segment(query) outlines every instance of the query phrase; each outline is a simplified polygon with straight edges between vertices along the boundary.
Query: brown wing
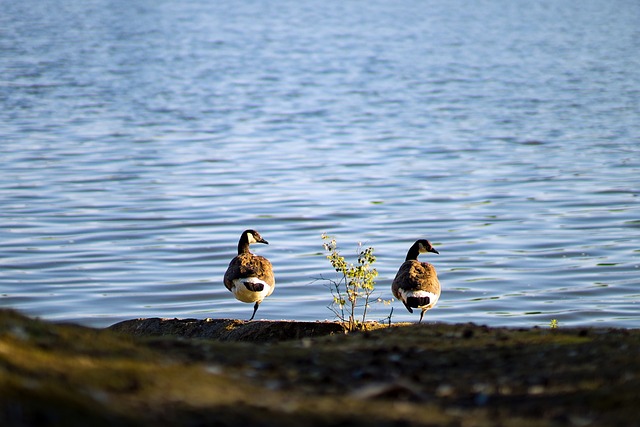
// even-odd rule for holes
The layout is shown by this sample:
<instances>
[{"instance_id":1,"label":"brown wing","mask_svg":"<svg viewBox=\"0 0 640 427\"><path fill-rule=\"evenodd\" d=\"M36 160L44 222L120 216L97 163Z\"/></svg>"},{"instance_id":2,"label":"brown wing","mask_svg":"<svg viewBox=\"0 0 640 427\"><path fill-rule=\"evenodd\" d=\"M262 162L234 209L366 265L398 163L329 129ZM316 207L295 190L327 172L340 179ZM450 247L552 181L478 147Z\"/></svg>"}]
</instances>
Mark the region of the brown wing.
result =
<instances>
[{"instance_id":1,"label":"brown wing","mask_svg":"<svg viewBox=\"0 0 640 427\"><path fill-rule=\"evenodd\" d=\"M266 258L249 253L244 253L233 258L224 276L224 283L226 288L230 290L233 288L232 280L239 278L255 276L273 287L275 284L272 265Z\"/></svg>"},{"instance_id":2,"label":"brown wing","mask_svg":"<svg viewBox=\"0 0 640 427\"><path fill-rule=\"evenodd\" d=\"M256 277L264 281L268 284L273 287L275 284L275 282L272 265L269 260L261 256L253 255L252 260L252 268L255 273Z\"/></svg>"},{"instance_id":3,"label":"brown wing","mask_svg":"<svg viewBox=\"0 0 640 427\"><path fill-rule=\"evenodd\" d=\"M400 300L399 290L402 289L406 291L413 290L422 290L438 294L440 293L440 286L434 266L428 263L424 263L414 260L404 261L392 283L392 291L394 296Z\"/></svg>"}]
</instances>

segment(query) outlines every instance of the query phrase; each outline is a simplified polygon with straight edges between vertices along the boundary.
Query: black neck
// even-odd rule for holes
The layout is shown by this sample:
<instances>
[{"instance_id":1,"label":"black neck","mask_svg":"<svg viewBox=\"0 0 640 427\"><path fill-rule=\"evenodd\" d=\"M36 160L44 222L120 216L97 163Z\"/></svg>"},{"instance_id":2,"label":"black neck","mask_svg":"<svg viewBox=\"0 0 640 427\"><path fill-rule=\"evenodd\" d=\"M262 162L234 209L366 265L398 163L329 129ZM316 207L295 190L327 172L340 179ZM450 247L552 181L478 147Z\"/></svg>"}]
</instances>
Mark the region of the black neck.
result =
<instances>
[{"instance_id":1,"label":"black neck","mask_svg":"<svg viewBox=\"0 0 640 427\"><path fill-rule=\"evenodd\" d=\"M250 253L249 246L249 242L246 233L244 233L241 237L238 244L238 255L245 253Z\"/></svg>"},{"instance_id":2,"label":"black neck","mask_svg":"<svg viewBox=\"0 0 640 427\"><path fill-rule=\"evenodd\" d=\"M419 245L416 241L410 248L407 254L405 261L413 260L417 260L418 256L420 253L419 249Z\"/></svg>"}]
</instances>

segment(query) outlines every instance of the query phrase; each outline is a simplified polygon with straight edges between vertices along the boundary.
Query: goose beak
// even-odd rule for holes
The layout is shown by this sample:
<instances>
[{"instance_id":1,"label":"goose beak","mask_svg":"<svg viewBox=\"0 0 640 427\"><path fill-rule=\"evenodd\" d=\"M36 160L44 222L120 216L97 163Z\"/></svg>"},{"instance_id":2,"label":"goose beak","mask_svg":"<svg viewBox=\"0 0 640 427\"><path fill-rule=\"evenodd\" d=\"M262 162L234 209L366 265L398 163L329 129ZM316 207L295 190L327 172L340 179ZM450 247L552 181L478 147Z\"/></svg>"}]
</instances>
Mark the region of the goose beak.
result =
<instances>
[{"instance_id":1,"label":"goose beak","mask_svg":"<svg viewBox=\"0 0 640 427\"><path fill-rule=\"evenodd\" d=\"M428 251L436 254L439 254L439 252L434 248L432 248Z\"/></svg>"},{"instance_id":2,"label":"goose beak","mask_svg":"<svg viewBox=\"0 0 640 427\"><path fill-rule=\"evenodd\" d=\"M258 240L258 243L269 244L268 241L267 241L263 239L262 238L259 242Z\"/></svg>"}]
</instances>

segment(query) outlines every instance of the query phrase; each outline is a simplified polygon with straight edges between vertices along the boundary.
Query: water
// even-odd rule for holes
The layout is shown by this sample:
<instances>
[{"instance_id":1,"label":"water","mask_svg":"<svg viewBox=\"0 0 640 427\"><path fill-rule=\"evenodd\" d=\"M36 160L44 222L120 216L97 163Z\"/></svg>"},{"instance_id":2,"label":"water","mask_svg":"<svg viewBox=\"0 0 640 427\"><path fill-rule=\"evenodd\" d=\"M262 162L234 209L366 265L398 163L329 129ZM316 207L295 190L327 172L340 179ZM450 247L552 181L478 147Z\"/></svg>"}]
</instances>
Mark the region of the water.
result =
<instances>
[{"instance_id":1,"label":"water","mask_svg":"<svg viewBox=\"0 0 640 427\"><path fill-rule=\"evenodd\" d=\"M353 260L357 241L375 248L379 273L376 297L391 299L390 284L410 245L418 238L429 237L441 255L422 255L437 267L443 287L442 298L424 320L518 326L548 325L555 318L560 326L581 325L640 327L640 55L640 3L633 1L420 1L172 1L166 0L0 1L0 305L45 318L101 326L136 317L250 317L251 306L234 300L221 281L242 229L255 228L272 244L253 248L274 263L278 288L256 313L259 319L332 320L329 291L319 277L334 277L320 245L323 231L336 237L344 255ZM393 321L416 321L396 300ZM370 319L383 319L391 307L374 303Z\"/></svg>"}]
</instances>

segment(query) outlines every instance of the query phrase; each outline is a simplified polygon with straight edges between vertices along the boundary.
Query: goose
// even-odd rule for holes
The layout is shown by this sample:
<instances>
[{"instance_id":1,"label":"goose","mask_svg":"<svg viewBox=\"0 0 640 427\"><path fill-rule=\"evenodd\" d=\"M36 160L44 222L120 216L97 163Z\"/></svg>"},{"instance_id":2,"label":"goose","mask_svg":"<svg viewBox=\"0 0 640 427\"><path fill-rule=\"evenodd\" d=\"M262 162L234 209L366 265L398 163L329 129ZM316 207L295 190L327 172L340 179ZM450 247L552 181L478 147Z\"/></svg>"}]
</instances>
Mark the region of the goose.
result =
<instances>
[{"instance_id":1,"label":"goose","mask_svg":"<svg viewBox=\"0 0 640 427\"><path fill-rule=\"evenodd\" d=\"M232 259L224 276L224 284L227 289L232 292L237 300L247 303L255 303L253 313L249 321L253 320L260 303L274 291L275 283L272 265L269 260L261 256L251 253L249 249L250 244L257 243L269 244L256 230L245 230L240 237L238 245L238 255Z\"/></svg>"},{"instance_id":2,"label":"goose","mask_svg":"<svg viewBox=\"0 0 640 427\"><path fill-rule=\"evenodd\" d=\"M441 287L437 277L436 271L434 266L426 262L421 262L417 260L419 254L428 252L439 254L427 239L420 239L413 244L408 251L405 261L400 267L392 283L392 292L394 297L402 301L409 312L413 314L413 308L418 308L422 310L420 317L419 324L421 322L425 312L436 305L441 293Z\"/></svg>"}]
</instances>

